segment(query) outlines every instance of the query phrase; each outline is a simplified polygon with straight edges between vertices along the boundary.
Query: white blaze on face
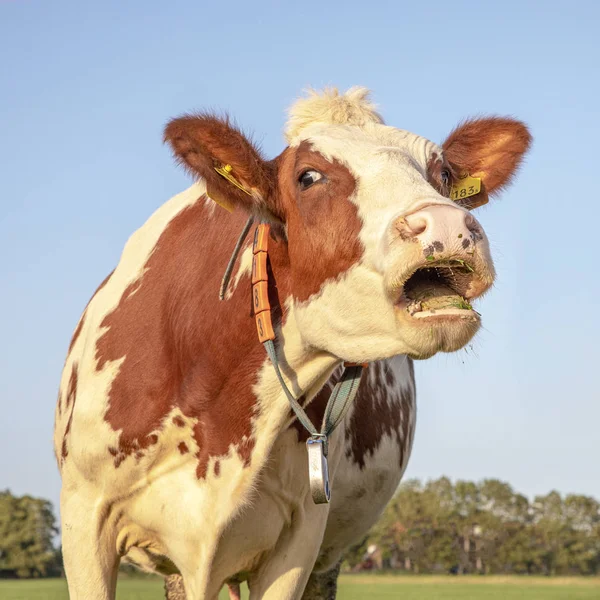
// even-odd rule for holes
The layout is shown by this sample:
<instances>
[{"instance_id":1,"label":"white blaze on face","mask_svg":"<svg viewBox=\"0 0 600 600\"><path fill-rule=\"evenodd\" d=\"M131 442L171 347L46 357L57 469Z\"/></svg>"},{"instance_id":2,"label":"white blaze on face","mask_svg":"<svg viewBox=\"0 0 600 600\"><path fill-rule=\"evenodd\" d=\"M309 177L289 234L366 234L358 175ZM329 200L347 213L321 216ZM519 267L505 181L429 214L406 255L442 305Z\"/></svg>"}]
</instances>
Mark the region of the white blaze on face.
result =
<instances>
[{"instance_id":1,"label":"white blaze on face","mask_svg":"<svg viewBox=\"0 0 600 600\"><path fill-rule=\"evenodd\" d=\"M396 273L408 271L423 259L423 247L418 243L400 241L393 225L403 216L431 203L460 211L464 210L437 192L427 180L428 163L444 154L442 149L432 142L409 132L384 125L369 103L364 90L362 96L354 91L354 99L330 94L329 101L335 106L330 112L323 109L323 97L318 100L313 122L309 118L310 99L301 101L302 119L295 118L293 108L289 135L290 145L295 147L305 140L328 160L335 160L347 167L356 180L356 191L349 200L356 204L362 225L359 236L365 251L359 262L337 279L325 282L319 293L297 307L296 317L299 328L306 342L350 361L370 361L407 353L416 357L425 357L444 349L444 342L424 339L423 328L399 318L389 291L389 281ZM343 110L338 107L345 102L351 104L356 101L362 107L350 106ZM445 347L457 345L449 341Z\"/></svg>"}]
</instances>

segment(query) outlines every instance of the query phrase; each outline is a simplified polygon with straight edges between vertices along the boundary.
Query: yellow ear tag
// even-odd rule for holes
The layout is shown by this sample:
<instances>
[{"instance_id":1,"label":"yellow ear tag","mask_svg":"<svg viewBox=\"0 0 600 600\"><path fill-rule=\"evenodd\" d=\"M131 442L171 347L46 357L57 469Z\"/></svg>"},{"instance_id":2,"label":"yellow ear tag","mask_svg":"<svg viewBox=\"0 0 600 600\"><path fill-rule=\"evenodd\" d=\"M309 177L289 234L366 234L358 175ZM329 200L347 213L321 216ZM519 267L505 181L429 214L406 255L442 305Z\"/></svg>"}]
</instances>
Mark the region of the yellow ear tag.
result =
<instances>
[{"instance_id":1,"label":"yellow ear tag","mask_svg":"<svg viewBox=\"0 0 600 600\"><path fill-rule=\"evenodd\" d=\"M234 211L234 205L230 202L217 194L213 191L207 183L207 188L206 192L209 198L226 210L231 213Z\"/></svg>"},{"instance_id":2,"label":"yellow ear tag","mask_svg":"<svg viewBox=\"0 0 600 600\"><path fill-rule=\"evenodd\" d=\"M245 189L241 183L232 175L232 165L226 164L219 167L214 167L216 172L226 179L231 183L244 192L249 195L252 195L249 191ZM207 195L214 201L229 212L233 212L235 207L234 204L227 199L217 193L207 185Z\"/></svg>"},{"instance_id":3,"label":"yellow ear tag","mask_svg":"<svg viewBox=\"0 0 600 600\"><path fill-rule=\"evenodd\" d=\"M225 178L231 183L244 192L249 195L253 195L232 175L232 165L226 164L220 167L215 167L215 171Z\"/></svg>"},{"instance_id":4,"label":"yellow ear tag","mask_svg":"<svg viewBox=\"0 0 600 600\"><path fill-rule=\"evenodd\" d=\"M450 196L452 200L459 202L463 199L476 195L481 191L481 177L472 177L467 174L460 179L451 187Z\"/></svg>"}]
</instances>

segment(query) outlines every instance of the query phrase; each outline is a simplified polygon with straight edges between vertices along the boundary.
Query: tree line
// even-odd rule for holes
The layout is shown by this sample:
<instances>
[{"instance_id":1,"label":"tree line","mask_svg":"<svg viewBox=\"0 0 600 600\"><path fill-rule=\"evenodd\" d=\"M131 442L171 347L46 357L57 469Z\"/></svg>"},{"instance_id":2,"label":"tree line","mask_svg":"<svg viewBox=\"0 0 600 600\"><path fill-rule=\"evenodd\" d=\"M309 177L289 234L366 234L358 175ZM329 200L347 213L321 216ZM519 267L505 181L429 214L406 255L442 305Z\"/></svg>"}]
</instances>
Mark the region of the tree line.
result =
<instances>
[{"instance_id":1,"label":"tree line","mask_svg":"<svg viewBox=\"0 0 600 600\"><path fill-rule=\"evenodd\" d=\"M401 484L397 493L367 537L346 555L346 569L390 569L416 573L450 573L574 575L600 575L600 503L592 497L572 494L564 496L555 491L530 501L506 483L495 479L480 482L460 481L453 483L446 476L424 484L415 479Z\"/></svg>"},{"instance_id":2,"label":"tree line","mask_svg":"<svg viewBox=\"0 0 600 600\"><path fill-rule=\"evenodd\" d=\"M0 577L16 577L23 578L56 576L61 574L61 562L60 551L54 547L53 541L58 532L56 520L51 502L26 495L19 497L12 495L8 490L0 493Z\"/></svg>"},{"instance_id":3,"label":"tree line","mask_svg":"<svg viewBox=\"0 0 600 600\"><path fill-rule=\"evenodd\" d=\"M450 573L576 575L600 575L600 503L592 497L572 494L564 496L554 491L531 501L504 482L493 479L478 482L456 481L444 477L427 483L414 480L403 483L379 520L362 542L348 552L345 559L345 570L384 569L417 573ZM61 551L52 544L58 533L53 506L48 500L26 496L17 497L6 491L0 493L0 577L46 577L62 575Z\"/></svg>"}]
</instances>

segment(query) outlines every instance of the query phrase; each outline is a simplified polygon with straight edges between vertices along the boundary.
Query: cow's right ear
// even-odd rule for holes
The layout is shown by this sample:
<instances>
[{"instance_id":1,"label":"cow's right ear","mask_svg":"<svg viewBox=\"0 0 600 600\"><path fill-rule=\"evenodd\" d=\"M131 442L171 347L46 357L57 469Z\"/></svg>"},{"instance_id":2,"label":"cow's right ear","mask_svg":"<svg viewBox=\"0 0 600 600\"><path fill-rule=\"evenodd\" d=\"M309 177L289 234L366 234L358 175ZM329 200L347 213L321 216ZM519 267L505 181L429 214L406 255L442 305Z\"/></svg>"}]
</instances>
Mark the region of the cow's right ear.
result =
<instances>
[{"instance_id":1,"label":"cow's right ear","mask_svg":"<svg viewBox=\"0 0 600 600\"><path fill-rule=\"evenodd\" d=\"M277 203L276 190L276 163L265 161L259 151L243 133L229 122L229 118L223 118L208 114L185 115L167 123L164 134L164 140L170 144L178 161L191 173L206 180L208 190L213 192L215 196L244 209L248 212L279 221L283 220ZM227 169L230 180L219 173L217 169ZM236 186L234 182L238 182L243 189Z\"/></svg>"}]
</instances>

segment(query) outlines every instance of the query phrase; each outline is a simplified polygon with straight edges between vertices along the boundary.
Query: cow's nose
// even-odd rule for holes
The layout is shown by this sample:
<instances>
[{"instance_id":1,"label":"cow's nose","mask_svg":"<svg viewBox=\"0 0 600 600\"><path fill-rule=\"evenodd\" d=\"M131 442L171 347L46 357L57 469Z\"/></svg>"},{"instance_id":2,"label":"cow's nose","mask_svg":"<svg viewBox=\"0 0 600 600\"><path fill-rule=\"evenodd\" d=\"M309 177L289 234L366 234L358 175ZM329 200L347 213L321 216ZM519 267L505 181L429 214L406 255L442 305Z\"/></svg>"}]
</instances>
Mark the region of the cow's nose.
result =
<instances>
[{"instance_id":1,"label":"cow's nose","mask_svg":"<svg viewBox=\"0 0 600 600\"><path fill-rule=\"evenodd\" d=\"M482 238L482 229L474 217L460 208L444 205L432 205L405 216L396 223L396 228L404 239L415 239L421 242L425 248L432 248L437 251L443 251L448 244L455 245L460 245L464 248L472 242Z\"/></svg>"}]
</instances>

